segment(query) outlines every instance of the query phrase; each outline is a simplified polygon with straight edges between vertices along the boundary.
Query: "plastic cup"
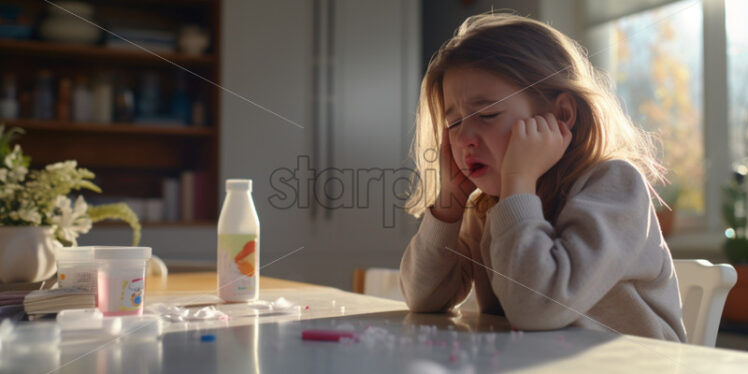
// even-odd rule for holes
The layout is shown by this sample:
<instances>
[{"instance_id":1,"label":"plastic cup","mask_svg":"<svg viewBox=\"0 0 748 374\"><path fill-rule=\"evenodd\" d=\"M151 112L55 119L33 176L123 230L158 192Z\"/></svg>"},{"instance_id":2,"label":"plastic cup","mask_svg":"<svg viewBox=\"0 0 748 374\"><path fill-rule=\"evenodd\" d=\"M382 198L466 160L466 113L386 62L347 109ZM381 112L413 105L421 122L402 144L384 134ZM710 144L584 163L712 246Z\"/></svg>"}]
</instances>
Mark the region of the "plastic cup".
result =
<instances>
[{"instance_id":1,"label":"plastic cup","mask_svg":"<svg viewBox=\"0 0 748 374\"><path fill-rule=\"evenodd\" d=\"M144 305L145 281L145 274L148 261L151 256L151 247L108 247L96 246L93 254L98 267L98 309L106 316L142 315Z\"/></svg>"},{"instance_id":2,"label":"plastic cup","mask_svg":"<svg viewBox=\"0 0 748 374\"><path fill-rule=\"evenodd\" d=\"M98 269L94 257L94 247L61 247L56 255L58 272L58 282L61 288L75 288L91 292L95 294L97 289L97 273Z\"/></svg>"}]
</instances>

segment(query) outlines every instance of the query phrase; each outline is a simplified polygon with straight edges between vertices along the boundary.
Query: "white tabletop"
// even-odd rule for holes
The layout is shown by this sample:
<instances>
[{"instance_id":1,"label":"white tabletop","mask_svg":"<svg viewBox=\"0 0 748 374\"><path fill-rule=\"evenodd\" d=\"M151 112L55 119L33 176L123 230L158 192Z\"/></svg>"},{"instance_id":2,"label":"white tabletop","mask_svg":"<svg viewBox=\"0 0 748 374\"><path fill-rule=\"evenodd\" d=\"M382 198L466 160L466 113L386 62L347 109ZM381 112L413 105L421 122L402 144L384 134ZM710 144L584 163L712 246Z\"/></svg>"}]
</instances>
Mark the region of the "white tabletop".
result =
<instances>
[{"instance_id":1,"label":"white tabletop","mask_svg":"<svg viewBox=\"0 0 748 374\"><path fill-rule=\"evenodd\" d=\"M142 341L115 341L94 346L66 346L34 352L22 365L2 366L14 368L13 372L45 373L50 372L73 373L103 372L110 373L237 373L383 373L396 372L419 373L547 372L632 373L740 373L748 371L748 353L695 346L624 335L571 328L544 332L511 332L505 318L466 311L447 314L417 314L408 312L404 303L346 292L331 287L268 290L261 295L264 300L273 300L282 297L300 306L300 312L275 314L256 317L239 316L228 321L169 324L162 338ZM359 340L336 343L301 340L301 332L308 329L351 330L360 334ZM211 302L212 295L173 294L161 297L154 296L148 302Z\"/></svg>"}]
</instances>

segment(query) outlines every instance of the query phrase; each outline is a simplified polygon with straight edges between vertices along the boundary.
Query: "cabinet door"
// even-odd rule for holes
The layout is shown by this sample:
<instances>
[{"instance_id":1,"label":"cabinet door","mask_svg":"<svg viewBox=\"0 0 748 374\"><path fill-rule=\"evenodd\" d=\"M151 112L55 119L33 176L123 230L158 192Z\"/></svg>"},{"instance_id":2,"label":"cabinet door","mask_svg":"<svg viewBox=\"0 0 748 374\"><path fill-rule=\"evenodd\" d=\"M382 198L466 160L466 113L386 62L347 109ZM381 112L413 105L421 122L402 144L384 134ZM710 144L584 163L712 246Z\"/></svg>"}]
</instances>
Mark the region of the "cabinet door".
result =
<instances>
[{"instance_id":1,"label":"cabinet door","mask_svg":"<svg viewBox=\"0 0 748 374\"><path fill-rule=\"evenodd\" d=\"M420 42L419 1L386 0L385 1L335 1L334 97L335 116L331 145L334 150L333 167L346 173L355 170L351 194L355 199L355 209L336 209L332 217L338 231L351 232L349 245L362 253L372 251L393 259L393 252L399 255L413 230L413 219L407 219L400 208L404 203L394 192L404 192L409 174L407 152L410 142L409 133L414 123L419 81Z\"/></svg>"}]
</instances>

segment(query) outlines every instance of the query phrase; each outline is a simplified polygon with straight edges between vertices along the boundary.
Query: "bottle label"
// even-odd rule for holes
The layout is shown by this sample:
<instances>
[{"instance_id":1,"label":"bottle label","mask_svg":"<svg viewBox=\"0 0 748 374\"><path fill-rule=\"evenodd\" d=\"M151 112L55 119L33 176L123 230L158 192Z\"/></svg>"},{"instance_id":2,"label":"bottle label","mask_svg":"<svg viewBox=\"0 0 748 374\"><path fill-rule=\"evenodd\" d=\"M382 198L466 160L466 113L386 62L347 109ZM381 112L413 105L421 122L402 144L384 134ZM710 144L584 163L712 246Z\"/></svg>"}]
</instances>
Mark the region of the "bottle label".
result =
<instances>
[{"instance_id":1,"label":"bottle label","mask_svg":"<svg viewBox=\"0 0 748 374\"><path fill-rule=\"evenodd\" d=\"M259 269L258 270L259 257L258 238L256 234L218 234L218 270L219 294L221 298L227 301L243 301L257 298Z\"/></svg>"}]
</instances>

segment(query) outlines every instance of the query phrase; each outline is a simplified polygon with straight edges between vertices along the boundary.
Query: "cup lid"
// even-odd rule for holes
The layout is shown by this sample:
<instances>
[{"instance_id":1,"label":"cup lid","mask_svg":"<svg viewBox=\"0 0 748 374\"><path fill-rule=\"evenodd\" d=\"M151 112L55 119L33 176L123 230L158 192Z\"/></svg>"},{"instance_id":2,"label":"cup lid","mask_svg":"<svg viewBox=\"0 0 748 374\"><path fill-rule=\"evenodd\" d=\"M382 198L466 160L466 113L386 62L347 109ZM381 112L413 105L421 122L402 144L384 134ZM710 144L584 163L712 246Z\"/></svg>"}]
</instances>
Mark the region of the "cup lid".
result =
<instances>
[{"instance_id":1,"label":"cup lid","mask_svg":"<svg viewBox=\"0 0 748 374\"><path fill-rule=\"evenodd\" d=\"M99 260L106 260L111 259L116 260L120 259L127 260L131 259L135 260L140 259L145 260L150 259L152 250L151 247L142 247L120 246L97 246L93 247L94 252L94 259Z\"/></svg>"},{"instance_id":2,"label":"cup lid","mask_svg":"<svg viewBox=\"0 0 748 374\"><path fill-rule=\"evenodd\" d=\"M88 261L93 260L94 247L63 247L58 249L56 256L57 261Z\"/></svg>"}]
</instances>

